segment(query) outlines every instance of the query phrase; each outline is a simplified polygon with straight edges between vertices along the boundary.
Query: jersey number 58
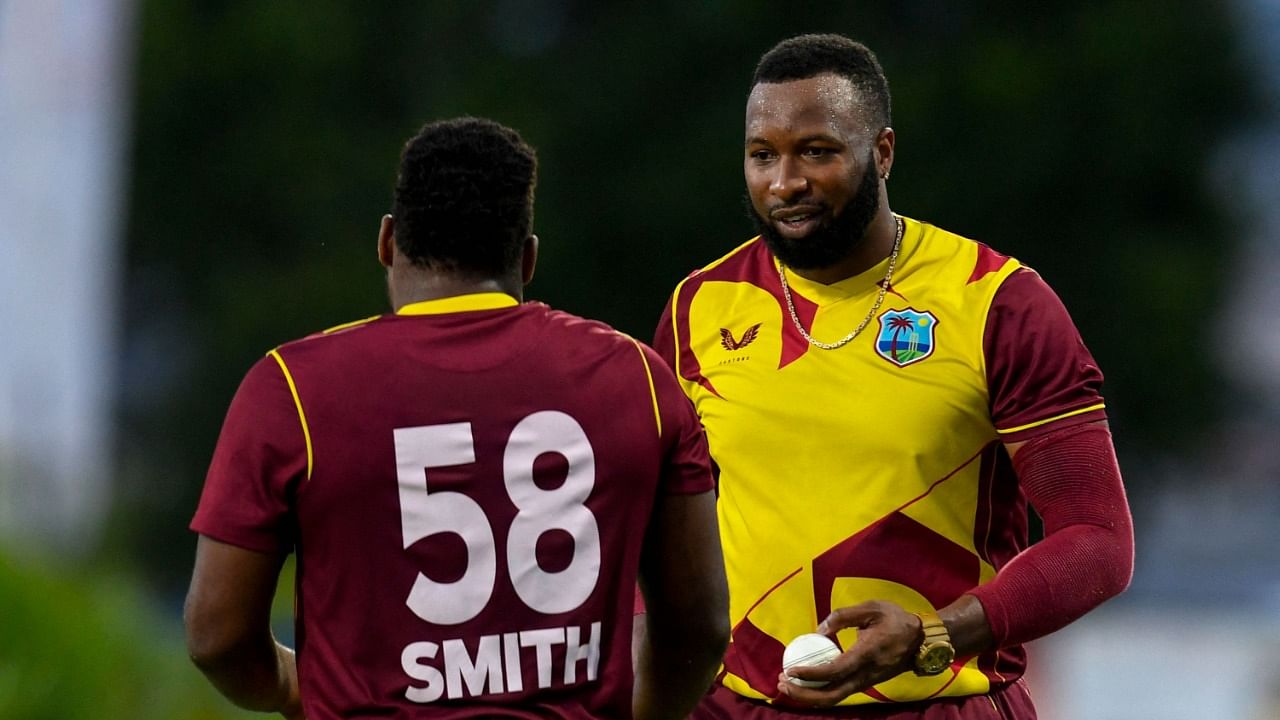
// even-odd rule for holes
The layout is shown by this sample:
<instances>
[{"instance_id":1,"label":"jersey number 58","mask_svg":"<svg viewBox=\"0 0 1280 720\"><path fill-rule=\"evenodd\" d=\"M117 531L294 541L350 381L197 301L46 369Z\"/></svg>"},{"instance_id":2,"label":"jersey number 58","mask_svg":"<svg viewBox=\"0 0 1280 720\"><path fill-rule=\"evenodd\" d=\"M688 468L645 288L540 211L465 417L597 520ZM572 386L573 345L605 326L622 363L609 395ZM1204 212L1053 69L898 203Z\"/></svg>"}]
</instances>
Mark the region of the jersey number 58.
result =
<instances>
[{"instance_id":1,"label":"jersey number 58","mask_svg":"<svg viewBox=\"0 0 1280 720\"><path fill-rule=\"evenodd\" d=\"M581 605L596 587L600 565L600 540L597 519L584 504L595 483L594 452L579 422L559 411L540 411L526 416L514 427L506 443L503 460L503 474L506 491L518 511L507 534L506 561L516 594L531 609L546 614L565 613ZM394 437L404 549L432 534L446 532L456 533L466 544L468 566L459 580L441 584L419 573L405 603L419 618L437 624L460 624L475 618L487 604L496 585L497 551L492 525L480 504L463 492L430 492L430 469L475 463L472 424L462 422L394 429ZM573 538L573 556L567 568L550 573L539 566L536 555L537 538L554 528L568 532ZM562 485L547 491L534 484L533 463L541 453L556 452L567 459L568 473Z\"/></svg>"}]
</instances>

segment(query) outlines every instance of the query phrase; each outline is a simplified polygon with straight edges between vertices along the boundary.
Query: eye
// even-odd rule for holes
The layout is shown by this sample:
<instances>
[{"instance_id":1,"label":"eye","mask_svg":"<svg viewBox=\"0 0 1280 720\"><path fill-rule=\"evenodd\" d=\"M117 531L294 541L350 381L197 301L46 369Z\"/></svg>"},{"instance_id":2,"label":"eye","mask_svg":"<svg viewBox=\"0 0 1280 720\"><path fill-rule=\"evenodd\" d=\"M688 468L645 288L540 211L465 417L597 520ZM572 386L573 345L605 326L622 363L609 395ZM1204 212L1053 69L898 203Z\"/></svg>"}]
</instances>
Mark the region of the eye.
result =
<instances>
[{"instance_id":1,"label":"eye","mask_svg":"<svg viewBox=\"0 0 1280 720\"><path fill-rule=\"evenodd\" d=\"M765 163L770 161L775 158L776 154L772 151L767 149L757 149L749 152L749 157L758 163Z\"/></svg>"},{"instance_id":2,"label":"eye","mask_svg":"<svg viewBox=\"0 0 1280 720\"><path fill-rule=\"evenodd\" d=\"M811 146L804 149L802 153L805 157L814 158L824 158L834 154L835 150L832 148L816 146Z\"/></svg>"}]
</instances>

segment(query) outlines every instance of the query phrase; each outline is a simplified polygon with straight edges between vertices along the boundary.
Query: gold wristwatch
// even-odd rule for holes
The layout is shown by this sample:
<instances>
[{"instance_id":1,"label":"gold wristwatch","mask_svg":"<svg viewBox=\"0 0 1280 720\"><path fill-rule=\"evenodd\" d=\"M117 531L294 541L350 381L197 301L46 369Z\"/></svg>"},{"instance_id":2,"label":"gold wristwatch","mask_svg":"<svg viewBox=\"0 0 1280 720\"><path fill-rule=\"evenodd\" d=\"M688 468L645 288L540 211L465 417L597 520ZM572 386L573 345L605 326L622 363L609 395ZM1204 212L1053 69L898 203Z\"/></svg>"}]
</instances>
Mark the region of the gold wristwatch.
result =
<instances>
[{"instance_id":1,"label":"gold wristwatch","mask_svg":"<svg viewBox=\"0 0 1280 720\"><path fill-rule=\"evenodd\" d=\"M933 676L941 673L948 668L955 658L955 651L950 639L947 629L937 614L933 612L925 612L916 614L921 619L924 638L915 658L915 674L922 676Z\"/></svg>"}]
</instances>

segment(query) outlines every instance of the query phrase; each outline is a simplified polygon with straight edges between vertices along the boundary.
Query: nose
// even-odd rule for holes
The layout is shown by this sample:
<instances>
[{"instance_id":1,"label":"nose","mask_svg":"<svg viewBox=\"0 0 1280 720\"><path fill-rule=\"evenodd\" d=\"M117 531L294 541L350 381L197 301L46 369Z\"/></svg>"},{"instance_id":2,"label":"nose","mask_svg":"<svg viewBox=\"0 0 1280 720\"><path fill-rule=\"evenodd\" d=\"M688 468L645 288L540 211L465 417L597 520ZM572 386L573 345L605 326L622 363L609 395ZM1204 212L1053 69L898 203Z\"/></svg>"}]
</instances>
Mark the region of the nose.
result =
<instances>
[{"instance_id":1,"label":"nose","mask_svg":"<svg viewBox=\"0 0 1280 720\"><path fill-rule=\"evenodd\" d=\"M783 155L775 165L775 171L770 184L770 193L784 201L789 201L804 194L808 188L808 180L800 171L795 160Z\"/></svg>"}]
</instances>

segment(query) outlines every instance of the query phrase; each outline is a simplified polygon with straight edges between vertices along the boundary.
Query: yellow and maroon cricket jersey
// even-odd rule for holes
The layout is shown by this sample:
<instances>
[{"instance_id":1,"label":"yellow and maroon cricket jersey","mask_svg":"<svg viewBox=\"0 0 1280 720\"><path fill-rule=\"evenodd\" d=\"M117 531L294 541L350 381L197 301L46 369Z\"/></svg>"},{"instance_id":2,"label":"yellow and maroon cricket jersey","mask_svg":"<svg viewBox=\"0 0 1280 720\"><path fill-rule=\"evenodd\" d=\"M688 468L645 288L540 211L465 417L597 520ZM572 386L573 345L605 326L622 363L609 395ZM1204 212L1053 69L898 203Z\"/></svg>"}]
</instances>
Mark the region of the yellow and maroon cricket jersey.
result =
<instances>
[{"instance_id":1,"label":"yellow and maroon cricket jersey","mask_svg":"<svg viewBox=\"0 0 1280 720\"><path fill-rule=\"evenodd\" d=\"M874 599L894 601L911 612L939 609L992 576L1027 545L1026 503L1001 443L1031 439L1058 427L1104 419L1100 374L1060 301L1035 272L979 243L906 218L901 254L882 306L855 340L836 351L812 347L799 333L787 308L775 260L758 237L685 279L675 290L653 343L674 370L701 417L719 474L718 514L728 576L733 637L719 682L746 697L773 700L784 646L795 636L811 631L832 609ZM797 317L816 340L835 343L868 317L887 271L887 260L856 276L825 286L787 271ZM949 671L933 678L904 674L848 699L849 704L904 701L980 693L1020 677L1026 660L1020 647L958 660ZM857 633L848 629L838 639L848 648Z\"/></svg>"}]
</instances>

